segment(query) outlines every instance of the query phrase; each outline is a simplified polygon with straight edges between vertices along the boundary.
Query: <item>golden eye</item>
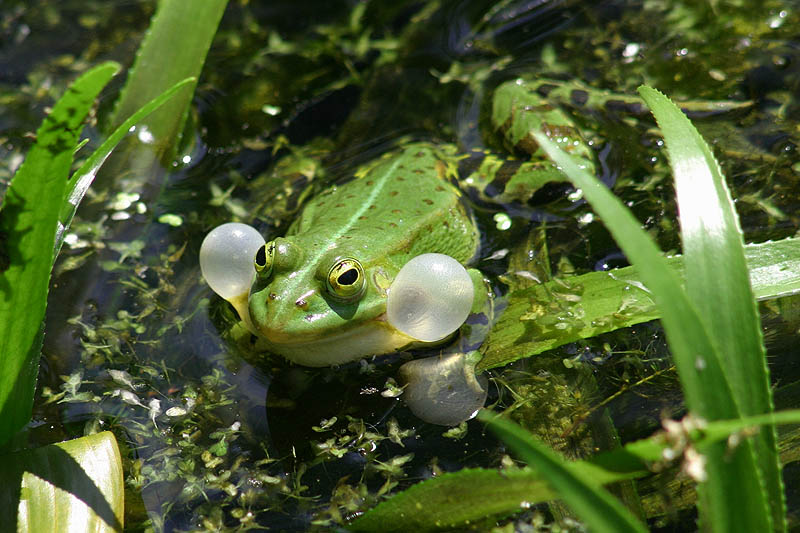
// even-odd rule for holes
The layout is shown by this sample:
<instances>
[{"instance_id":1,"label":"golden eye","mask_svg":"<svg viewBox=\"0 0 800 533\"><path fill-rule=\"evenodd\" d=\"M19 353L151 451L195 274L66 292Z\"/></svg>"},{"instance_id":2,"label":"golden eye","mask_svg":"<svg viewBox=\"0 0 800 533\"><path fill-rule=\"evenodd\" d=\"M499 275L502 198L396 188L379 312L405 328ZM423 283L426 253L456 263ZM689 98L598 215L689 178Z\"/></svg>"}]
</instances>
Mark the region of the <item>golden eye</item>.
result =
<instances>
[{"instance_id":1,"label":"golden eye","mask_svg":"<svg viewBox=\"0 0 800 533\"><path fill-rule=\"evenodd\" d=\"M259 247L255 255L254 266L256 271L260 277L268 277L271 273L274 264L275 246L275 242L271 241Z\"/></svg>"},{"instance_id":2,"label":"golden eye","mask_svg":"<svg viewBox=\"0 0 800 533\"><path fill-rule=\"evenodd\" d=\"M330 295L343 301L350 301L359 298L363 293L366 287L363 266L355 259L349 258L345 258L336 262L329 272L327 278L327 289Z\"/></svg>"}]
</instances>

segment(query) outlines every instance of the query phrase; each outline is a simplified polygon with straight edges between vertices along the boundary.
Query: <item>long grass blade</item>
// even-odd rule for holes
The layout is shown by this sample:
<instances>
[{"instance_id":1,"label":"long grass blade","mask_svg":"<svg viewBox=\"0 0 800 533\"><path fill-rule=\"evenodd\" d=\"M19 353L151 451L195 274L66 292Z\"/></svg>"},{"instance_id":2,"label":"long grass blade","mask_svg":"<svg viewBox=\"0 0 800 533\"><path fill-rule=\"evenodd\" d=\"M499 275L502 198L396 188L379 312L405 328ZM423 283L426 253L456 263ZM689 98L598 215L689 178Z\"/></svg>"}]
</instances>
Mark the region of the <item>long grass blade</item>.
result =
<instances>
[{"instance_id":1,"label":"long grass blade","mask_svg":"<svg viewBox=\"0 0 800 533\"><path fill-rule=\"evenodd\" d=\"M507 296L507 306L482 346L483 357L478 366L478 370L502 366L522 358L529 357L565 344L659 318L660 314L651 293L644 289L644 282L635 267L625 267L605 272L593 272L555 280L522 289L512 290ZM752 288L756 299L763 300L800 294L800 238L789 238L777 241L745 245L744 249ZM667 258L668 265L683 279L683 256Z\"/></svg>"},{"instance_id":2,"label":"long grass blade","mask_svg":"<svg viewBox=\"0 0 800 533\"><path fill-rule=\"evenodd\" d=\"M172 99L147 118L143 125L152 136L154 151L165 165L171 163L185 123L194 89L220 20L227 4L227 0L162 0L151 22L147 35L139 48L135 62L131 69L110 122L112 128L118 127L134 113L164 91L182 80L193 77L192 87L180 97Z\"/></svg>"},{"instance_id":3,"label":"long grass blade","mask_svg":"<svg viewBox=\"0 0 800 533\"><path fill-rule=\"evenodd\" d=\"M646 532L646 528L614 497L599 485L595 479L574 468L565 460L545 445L537 441L527 432L516 424L495 415L489 415L484 412L478 416L531 467L538 471L559 496L594 532L603 533Z\"/></svg>"},{"instance_id":4,"label":"long grass blade","mask_svg":"<svg viewBox=\"0 0 800 533\"><path fill-rule=\"evenodd\" d=\"M759 316L750 284L743 246L743 238L731 197L718 164L708 146L691 123L668 98L651 87L640 87L640 93L652 111L665 138L667 152L674 175L680 218L687 294L698 311L706 331L714 332L712 339L723 371L730 386L740 415L752 415L772 412L773 405ZM764 426L753 439L755 456L765 488L765 501L751 501L749 506L768 505L777 530L785 530L785 509L774 427ZM732 507L728 497L742 481L734 477L737 473L724 469L720 472L725 478L726 495L706 492L706 497L715 500L720 509L707 519L716 525L720 513L737 514L737 507Z\"/></svg>"},{"instance_id":5,"label":"long grass blade","mask_svg":"<svg viewBox=\"0 0 800 533\"><path fill-rule=\"evenodd\" d=\"M425 532L464 528L489 517L510 515L526 507L559 498L559 494L549 486L540 472L530 469L496 471L492 469L464 469L457 472L452 472L418 483L371 509L348 525L348 531ZM662 431L648 438L630 442L623 447L570 463L569 467L574 473L600 485L640 478L650 475L652 465L665 464L665 452L669 449L673 456L675 441L665 438ZM769 414L707 423L703 428L690 434L690 444L700 451L726 440L734 433L750 432L753 427L768 424L800 424L800 409Z\"/></svg>"}]
</instances>

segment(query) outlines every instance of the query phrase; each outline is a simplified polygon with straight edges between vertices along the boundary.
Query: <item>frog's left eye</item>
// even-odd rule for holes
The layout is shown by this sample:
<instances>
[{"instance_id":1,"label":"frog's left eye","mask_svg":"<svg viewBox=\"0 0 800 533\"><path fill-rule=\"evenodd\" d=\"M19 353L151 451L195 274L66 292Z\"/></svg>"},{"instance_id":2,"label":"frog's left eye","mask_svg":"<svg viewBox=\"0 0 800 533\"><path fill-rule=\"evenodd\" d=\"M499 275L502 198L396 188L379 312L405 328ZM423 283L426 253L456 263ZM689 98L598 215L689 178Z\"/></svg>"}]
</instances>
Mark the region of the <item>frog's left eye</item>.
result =
<instances>
[{"instance_id":1,"label":"frog's left eye","mask_svg":"<svg viewBox=\"0 0 800 533\"><path fill-rule=\"evenodd\" d=\"M343 301L350 301L359 298L363 293L366 287L365 282L364 270L361 264L356 259L350 258L345 258L336 262L329 272L327 278L327 289L329 294L334 297Z\"/></svg>"},{"instance_id":2,"label":"frog's left eye","mask_svg":"<svg viewBox=\"0 0 800 533\"><path fill-rule=\"evenodd\" d=\"M271 274L274 262L275 250L275 245L274 241L262 245L256 252L254 259L254 267L258 275L265 278Z\"/></svg>"}]
</instances>

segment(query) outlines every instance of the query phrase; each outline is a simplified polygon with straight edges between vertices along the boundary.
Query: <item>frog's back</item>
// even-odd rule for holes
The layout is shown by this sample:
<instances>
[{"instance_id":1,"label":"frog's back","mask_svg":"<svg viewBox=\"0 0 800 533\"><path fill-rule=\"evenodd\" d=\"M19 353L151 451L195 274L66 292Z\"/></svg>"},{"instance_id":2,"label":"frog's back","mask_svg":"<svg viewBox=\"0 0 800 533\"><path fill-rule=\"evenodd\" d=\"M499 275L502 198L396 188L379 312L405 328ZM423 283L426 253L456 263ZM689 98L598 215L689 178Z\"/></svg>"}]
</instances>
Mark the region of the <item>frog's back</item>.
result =
<instances>
[{"instance_id":1,"label":"frog's back","mask_svg":"<svg viewBox=\"0 0 800 533\"><path fill-rule=\"evenodd\" d=\"M410 257L429 252L445 253L465 264L475 255L478 245L478 236L471 216L457 188L447 181L447 164L432 146L415 144L407 147L400 153L381 159L371 166L359 172L354 180L318 196L306 206L301 216L289 230L289 234L303 240L308 249L325 250L341 248L344 254L351 254L368 263L393 258L401 265Z\"/></svg>"}]
</instances>

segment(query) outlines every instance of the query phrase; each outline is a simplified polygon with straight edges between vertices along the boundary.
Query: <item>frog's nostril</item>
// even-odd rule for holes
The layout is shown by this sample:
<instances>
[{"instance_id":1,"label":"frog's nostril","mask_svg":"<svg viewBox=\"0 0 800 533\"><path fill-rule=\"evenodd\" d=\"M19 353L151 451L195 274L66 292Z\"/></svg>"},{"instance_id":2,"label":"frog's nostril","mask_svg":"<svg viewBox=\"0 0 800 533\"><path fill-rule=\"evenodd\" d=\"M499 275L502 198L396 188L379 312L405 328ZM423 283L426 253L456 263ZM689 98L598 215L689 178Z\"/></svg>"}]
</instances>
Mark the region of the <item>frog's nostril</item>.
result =
<instances>
[{"instance_id":1,"label":"frog's nostril","mask_svg":"<svg viewBox=\"0 0 800 533\"><path fill-rule=\"evenodd\" d=\"M296 306L302 308L300 309L306 310L308 306L308 300L314 293L313 289L299 296L295 302Z\"/></svg>"}]
</instances>

